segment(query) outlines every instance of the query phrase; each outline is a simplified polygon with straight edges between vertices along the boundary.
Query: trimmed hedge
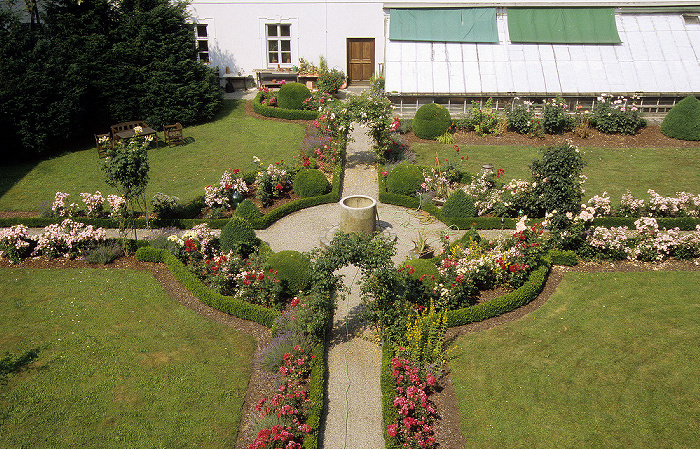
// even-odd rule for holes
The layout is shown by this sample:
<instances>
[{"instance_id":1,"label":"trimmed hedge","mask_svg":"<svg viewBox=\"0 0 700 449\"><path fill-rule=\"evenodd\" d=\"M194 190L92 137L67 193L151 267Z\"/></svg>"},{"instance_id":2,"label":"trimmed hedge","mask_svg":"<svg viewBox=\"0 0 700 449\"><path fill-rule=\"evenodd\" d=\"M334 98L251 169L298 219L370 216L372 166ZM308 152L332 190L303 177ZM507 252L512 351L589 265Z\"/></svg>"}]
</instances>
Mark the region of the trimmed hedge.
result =
<instances>
[{"instance_id":1,"label":"trimmed hedge","mask_svg":"<svg viewBox=\"0 0 700 449\"><path fill-rule=\"evenodd\" d=\"M386 185L387 189L390 193L407 196L411 196L420 189L421 185L424 181L424 177L420 168L416 165L404 164L399 164L387 175Z\"/></svg>"},{"instance_id":2,"label":"trimmed hedge","mask_svg":"<svg viewBox=\"0 0 700 449\"><path fill-rule=\"evenodd\" d=\"M323 172L317 169L304 169L297 172L296 176L294 177L293 186L294 192L301 197L305 198L323 195L327 193L331 188L331 186Z\"/></svg>"},{"instance_id":3,"label":"trimmed hedge","mask_svg":"<svg viewBox=\"0 0 700 449\"><path fill-rule=\"evenodd\" d=\"M302 110L304 100L311 96L311 93L306 85L298 82L292 82L281 85L277 93L277 102L279 108L294 110Z\"/></svg>"},{"instance_id":4,"label":"trimmed hedge","mask_svg":"<svg viewBox=\"0 0 700 449\"><path fill-rule=\"evenodd\" d=\"M549 253L553 265L574 266L578 264L578 256L575 251L569 250L559 250L553 249L549 251Z\"/></svg>"},{"instance_id":5,"label":"trimmed hedge","mask_svg":"<svg viewBox=\"0 0 700 449\"><path fill-rule=\"evenodd\" d=\"M306 422L312 430L304 436L303 447L307 449L316 449L319 445L320 428L321 424L324 406L324 395L327 378L327 363L325 359L325 348L323 344L318 344L313 348L312 353L314 358L309 379L309 402Z\"/></svg>"},{"instance_id":6,"label":"trimmed hedge","mask_svg":"<svg viewBox=\"0 0 700 449\"><path fill-rule=\"evenodd\" d=\"M274 253L270 256L266 263L266 267L277 271L277 278L282 285L283 293L292 296L296 295L301 291L307 291L310 285L312 277L311 266L311 262L309 258L298 251L290 250L285 250Z\"/></svg>"},{"instance_id":7,"label":"trimmed hedge","mask_svg":"<svg viewBox=\"0 0 700 449\"><path fill-rule=\"evenodd\" d=\"M660 126L661 133L668 137L681 140L692 141L696 141L700 140L700 101L696 97L691 95L686 97L679 102L668 112Z\"/></svg>"},{"instance_id":8,"label":"trimmed hedge","mask_svg":"<svg viewBox=\"0 0 700 449\"><path fill-rule=\"evenodd\" d=\"M253 109L258 114L268 117L278 118L292 120L313 120L317 119L319 115L319 111L299 110L287 109L276 107L265 106L260 103L263 95L261 91L252 101Z\"/></svg>"},{"instance_id":9,"label":"trimmed hedge","mask_svg":"<svg viewBox=\"0 0 700 449\"><path fill-rule=\"evenodd\" d=\"M434 140L438 137L446 133L450 127L452 122L449 111L444 106L434 103L430 103L422 106L418 109L412 122L412 127L414 134L420 138Z\"/></svg>"},{"instance_id":10,"label":"trimmed hedge","mask_svg":"<svg viewBox=\"0 0 700 449\"><path fill-rule=\"evenodd\" d=\"M233 297L225 296L211 289L203 283L192 273L186 267L175 255L164 249L159 250L151 248L140 248L136 253L136 259L153 262L161 262L166 264L176 279L180 282L196 297L205 304L216 309L242 319L253 321L269 328L273 326L275 319L280 315L277 311L258 305L249 303ZM158 258L157 252L161 252Z\"/></svg>"},{"instance_id":11,"label":"trimmed hedge","mask_svg":"<svg viewBox=\"0 0 700 449\"><path fill-rule=\"evenodd\" d=\"M391 369L392 351L388 344L382 344L382 357L380 379L380 387L382 395L382 408L383 424L382 428L385 442L385 449L401 449L397 438L390 436L387 431L388 425L395 423L400 422L399 415L397 410L393 403L396 393L395 388L396 384L391 373Z\"/></svg>"},{"instance_id":12,"label":"trimmed hedge","mask_svg":"<svg viewBox=\"0 0 700 449\"><path fill-rule=\"evenodd\" d=\"M447 316L447 327L454 327L480 321L507 313L530 302L535 299L542 290L547 279L551 266L551 259L546 255L542 260L540 265L531 272L529 278L522 286L515 290L504 295L486 302L460 309L448 311Z\"/></svg>"}]
</instances>

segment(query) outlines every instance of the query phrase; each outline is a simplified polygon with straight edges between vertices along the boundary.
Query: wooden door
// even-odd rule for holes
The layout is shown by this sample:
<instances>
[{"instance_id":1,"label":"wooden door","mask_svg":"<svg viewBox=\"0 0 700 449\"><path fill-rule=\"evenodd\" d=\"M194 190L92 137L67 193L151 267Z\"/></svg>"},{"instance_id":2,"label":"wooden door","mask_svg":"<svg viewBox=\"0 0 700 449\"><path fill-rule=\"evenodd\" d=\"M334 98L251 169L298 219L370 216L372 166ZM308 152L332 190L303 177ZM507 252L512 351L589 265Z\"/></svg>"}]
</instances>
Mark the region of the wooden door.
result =
<instances>
[{"instance_id":1,"label":"wooden door","mask_svg":"<svg viewBox=\"0 0 700 449\"><path fill-rule=\"evenodd\" d=\"M374 38L347 38L348 80L349 83L365 82L369 81L374 71L375 59L375 42Z\"/></svg>"}]
</instances>

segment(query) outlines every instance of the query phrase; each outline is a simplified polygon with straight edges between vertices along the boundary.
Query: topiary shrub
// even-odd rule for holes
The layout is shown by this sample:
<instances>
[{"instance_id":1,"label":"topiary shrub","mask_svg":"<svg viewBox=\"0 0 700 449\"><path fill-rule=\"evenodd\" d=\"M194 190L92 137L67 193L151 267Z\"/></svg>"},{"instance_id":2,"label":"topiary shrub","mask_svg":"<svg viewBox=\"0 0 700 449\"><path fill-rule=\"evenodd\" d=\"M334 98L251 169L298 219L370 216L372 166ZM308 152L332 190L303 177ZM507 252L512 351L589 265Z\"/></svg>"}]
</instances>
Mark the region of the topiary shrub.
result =
<instances>
[{"instance_id":1,"label":"topiary shrub","mask_svg":"<svg viewBox=\"0 0 700 449\"><path fill-rule=\"evenodd\" d=\"M303 169L298 172L295 177L293 183L294 192L302 198L313 197L322 195L330 191L331 187L324 173L316 169Z\"/></svg>"},{"instance_id":2,"label":"topiary shrub","mask_svg":"<svg viewBox=\"0 0 700 449\"><path fill-rule=\"evenodd\" d=\"M420 169L416 165L401 164L397 166L388 174L386 182L387 188L390 193L408 196L412 196L418 190L425 179Z\"/></svg>"},{"instance_id":3,"label":"topiary shrub","mask_svg":"<svg viewBox=\"0 0 700 449\"><path fill-rule=\"evenodd\" d=\"M283 293L290 296L298 294L301 291L305 291L309 288L311 281L311 264L310 259L297 251L286 250L275 253L270 256L267 262L267 267L277 271L277 277L280 281L282 285Z\"/></svg>"},{"instance_id":4,"label":"topiary shrub","mask_svg":"<svg viewBox=\"0 0 700 449\"><path fill-rule=\"evenodd\" d=\"M449 111L442 105L432 103L421 106L418 110L412 122L412 127L415 135L421 138L434 140L439 136L444 135L451 126L451 117Z\"/></svg>"},{"instance_id":5,"label":"topiary shrub","mask_svg":"<svg viewBox=\"0 0 700 449\"><path fill-rule=\"evenodd\" d=\"M463 190L459 189L450 194L442 208L442 216L453 218L464 218L477 216L476 209L474 203L474 199L466 194Z\"/></svg>"},{"instance_id":6,"label":"topiary shrub","mask_svg":"<svg viewBox=\"0 0 700 449\"><path fill-rule=\"evenodd\" d=\"M292 82L281 85L281 86L277 94L277 103L280 108L297 110L301 110L305 99L312 95L306 85L301 83Z\"/></svg>"},{"instance_id":7,"label":"topiary shrub","mask_svg":"<svg viewBox=\"0 0 700 449\"><path fill-rule=\"evenodd\" d=\"M260 240L257 238L253 229L247 220L239 216L234 216L223 228L219 239L221 250L225 253L231 251L244 257L248 257L260 243Z\"/></svg>"},{"instance_id":8,"label":"topiary shrub","mask_svg":"<svg viewBox=\"0 0 700 449\"><path fill-rule=\"evenodd\" d=\"M660 127L660 130L665 136L681 140L694 141L700 140L700 100L693 96L688 96L676 104L667 114Z\"/></svg>"},{"instance_id":9,"label":"topiary shrub","mask_svg":"<svg viewBox=\"0 0 700 449\"><path fill-rule=\"evenodd\" d=\"M258 219L264 215L262 213L256 204L250 199L246 198L238 205L234 213L235 216L239 216L245 219L250 222L254 220Z\"/></svg>"}]
</instances>

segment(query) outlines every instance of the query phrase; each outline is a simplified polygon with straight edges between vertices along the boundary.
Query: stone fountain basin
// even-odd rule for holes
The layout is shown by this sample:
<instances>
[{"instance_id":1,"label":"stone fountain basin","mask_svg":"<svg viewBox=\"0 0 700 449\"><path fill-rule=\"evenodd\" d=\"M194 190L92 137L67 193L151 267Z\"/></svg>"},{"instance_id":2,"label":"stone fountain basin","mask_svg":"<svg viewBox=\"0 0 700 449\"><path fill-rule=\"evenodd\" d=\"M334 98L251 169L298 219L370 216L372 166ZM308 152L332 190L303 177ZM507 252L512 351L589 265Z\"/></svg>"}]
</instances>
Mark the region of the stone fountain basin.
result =
<instances>
[{"instance_id":1,"label":"stone fountain basin","mask_svg":"<svg viewBox=\"0 0 700 449\"><path fill-rule=\"evenodd\" d=\"M376 200L368 196L362 195L351 195L341 199L340 203L341 209L339 231L346 233L356 233L365 232L371 234L377 230L377 204Z\"/></svg>"}]
</instances>

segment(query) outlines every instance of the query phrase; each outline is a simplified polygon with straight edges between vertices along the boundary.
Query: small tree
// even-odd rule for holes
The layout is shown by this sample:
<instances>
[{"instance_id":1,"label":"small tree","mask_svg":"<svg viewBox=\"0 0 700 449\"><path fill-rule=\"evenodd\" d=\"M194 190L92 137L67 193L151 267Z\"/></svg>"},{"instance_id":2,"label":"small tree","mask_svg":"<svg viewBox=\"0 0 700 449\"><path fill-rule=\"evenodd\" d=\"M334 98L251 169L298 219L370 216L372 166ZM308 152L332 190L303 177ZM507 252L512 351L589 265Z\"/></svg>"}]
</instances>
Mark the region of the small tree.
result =
<instances>
[{"instance_id":1,"label":"small tree","mask_svg":"<svg viewBox=\"0 0 700 449\"><path fill-rule=\"evenodd\" d=\"M138 206L143 205L148 224L148 203L146 199L145 190L149 180L149 168L147 150L153 136L138 136L141 131L140 127L133 128L137 135L125 143L121 142L108 152L108 156L104 161L101 168L105 172L107 184L117 189L126 201L129 212L129 219L136 239L135 212ZM121 219L120 228L123 235L125 230L125 222Z\"/></svg>"},{"instance_id":2,"label":"small tree","mask_svg":"<svg viewBox=\"0 0 700 449\"><path fill-rule=\"evenodd\" d=\"M545 213L557 212L552 221L554 229L564 228L569 224L565 214L569 212L575 214L579 212L583 193L582 186L582 170L585 165L578 148L567 142L555 147L549 147L544 150L542 159L533 161L530 167L532 172L533 187L532 192L535 210L530 212L542 217Z\"/></svg>"}]
</instances>

